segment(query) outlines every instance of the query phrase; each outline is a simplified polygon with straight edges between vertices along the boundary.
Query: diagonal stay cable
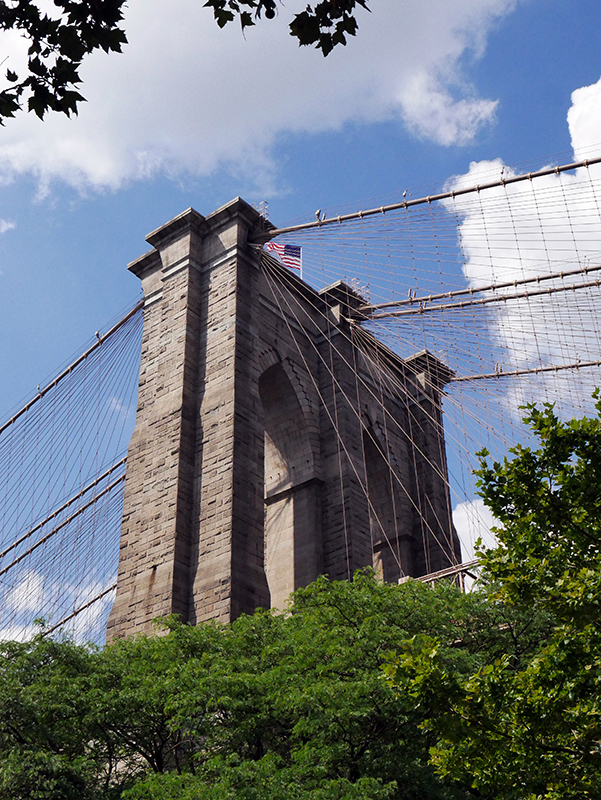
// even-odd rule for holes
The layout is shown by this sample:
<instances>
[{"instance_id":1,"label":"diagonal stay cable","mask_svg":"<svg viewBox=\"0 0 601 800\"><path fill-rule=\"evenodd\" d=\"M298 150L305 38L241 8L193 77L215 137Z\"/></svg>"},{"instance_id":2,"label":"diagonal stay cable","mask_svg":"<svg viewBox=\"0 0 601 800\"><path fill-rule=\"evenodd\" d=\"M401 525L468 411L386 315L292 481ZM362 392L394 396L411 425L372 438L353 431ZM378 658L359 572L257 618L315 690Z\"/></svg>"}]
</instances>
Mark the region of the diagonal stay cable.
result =
<instances>
[{"instance_id":1,"label":"diagonal stay cable","mask_svg":"<svg viewBox=\"0 0 601 800\"><path fill-rule=\"evenodd\" d=\"M381 382L386 385L389 391L395 387L405 399L405 406L410 427L410 432L401 431L412 445L412 450L420 454L431 470L441 479L448 490L452 492L447 472L427 455L416 443L411 432L412 425L416 425L421 430L421 425L410 409L408 386L416 386L417 374L413 381L409 375L405 376L404 385L391 373L383 368L384 359L378 357L378 351L372 352L370 347L366 348L364 338L368 334L358 325L354 324L350 331L356 339L358 348L365 360L368 370L374 379L372 366L375 368ZM453 548L452 536L447 532L427 493L424 498L427 502L451 552ZM426 413L426 417L436 430L444 436L444 429L438 420L431 413ZM390 460L386 458L392 477L401 483ZM389 416L390 421L394 418L383 402L380 407L385 411L384 420ZM442 547L441 543L429 524L427 525L437 543ZM424 516L421 506L414 505L424 523ZM452 514L449 508L449 523L452 528ZM446 464L446 457L443 456L442 462Z\"/></svg>"},{"instance_id":2,"label":"diagonal stay cable","mask_svg":"<svg viewBox=\"0 0 601 800\"><path fill-rule=\"evenodd\" d=\"M46 534L23 553L6 566L0 570L0 576L2 576L61 530L72 521L97 502L101 498L125 480L125 474L123 474L76 511L62 522Z\"/></svg>"},{"instance_id":3,"label":"diagonal stay cable","mask_svg":"<svg viewBox=\"0 0 601 800\"><path fill-rule=\"evenodd\" d=\"M82 354L46 386L39 390L38 394L24 406L6 422L0 428L0 435L13 424L36 403L75 369L78 365L84 361L113 334L123 326L128 320L142 309L145 301L141 300L120 320L105 334L98 337L96 341Z\"/></svg>"},{"instance_id":4,"label":"diagonal stay cable","mask_svg":"<svg viewBox=\"0 0 601 800\"><path fill-rule=\"evenodd\" d=\"M321 396L319 389L311 372L305 362L305 367L315 386L317 392L321 399L327 414L340 440L343 449L348 459L355 476L365 495L371 508L371 501L369 497L367 489L364 485L354 465L353 461L327 408L325 401ZM364 423L348 397L340 385L336 378L330 371L327 365L311 337L309 337L309 341L327 370L331 375L335 384L347 403L353 414L357 417L362 428L364 428ZM391 473L398 485L418 514L422 514L418 507L391 464L387 461ZM266 255L262 262L263 266L266 271L270 269L274 278L279 278L281 283L281 275L279 271L280 266L278 262ZM427 527L432 536L441 548L444 550L445 548L428 522L424 520ZM290 327L290 324L285 315L283 315L292 337L295 342L300 355L304 359L302 352ZM287 302L282 293L282 297L288 306L290 312L294 318L302 331L303 327L294 311ZM369 431L366 431L368 435L384 459L387 460L379 444L371 435ZM281 310L280 304L275 295L274 289L270 281L270 287L274 298ZM350 366L342 354L334 346L334 349L347 365ZM362 381L377 402L378 398L369 388L366 384ZM424 455L427 462L436 470L436 466ZM383 412L390 414L390 411L384 407ZM274 265L278 267L278 271L273 269ZM397 561L396 556L393 550L393 555ZM448 486L448 481L443 478ZM333 347L331 341L329 347Z\"/></svg>"},{"instance_id":5,"label":"diagonal stay cable","mask_svg":"<svg viewBox=\"0 0 601 800\"><path fill-rule=\"evenodd\" d=\"M345 454L349 464L374 516L383 532L400 571L404 574L404 570L400 560L394 550L387 534L379 519L363 480L359 474L346 445L340 433L336 420L328 408L327 403L307 363L301 348L293 332L289 321L283 310L275 291L276 281L270 278L268 274L271 259L265 259L262 266L274 299L280 309L280 313L296 346L297 351L312 382L326 414L336 434L337 440ZM351 401L341 388L333 373L328 367L327 363L310 337L309 340L343 397L353 410ZM301 331L303 327L298 317L285 298L280 287L280 294ZM379 444L374 439L374 443L377 448ZM275 278L276 273L272 273L272 278Z\"/></svg>"},{"instance_id":6,"label":"diagonal stay cable","mask_svg":"<svg viewBox=\"0 0 601 800\"><path fill-rule=\"evenodd\" d=\"M19 546L23 542L29 538L51 520L55 518L94 487L118 468L126 463L126 456L96 478L79 492L42 520L6 548L0 554L0 561L12 550Z\"/></svg>"},{"instance_id":7,"label":"diagonal stay cable","mask_svg":"<svg viewBox=\"0 0 601 800\"><path fill-rule=\"evenodd\" d=\"M282 280L288 278L288 271L276 260L263 251L262 258L262 266L269 267L273 276L289 291L299 287L292 287ZM366 337L370 335L359 325L353 322L350 337L339 327L337 332L353 347L357 346L352 336L359 333ZM417 448L419 453L439 476L448 486L448 482L443 474L434 463L429 460L427 456L421 449ZM310 289L305 295L305 299L309 302L312 308L326 321L327 316L309 296L314 293ZM420 388L417 379L417 374L406 375L406 383L413 388ZM350 370L354 370L352 364L347 360L342 352L330 343L331 347ZM360 379L364 388L379 405L379 399L373 389L366 383L364 379ZM392 422L395 416L384 406L383 411ZM439 425L432 415L426 414L432 425ZM403 391L407 390L398 381L392 382ZM362 343L362 351L364 355L369 355ZM302 323L297 320L300 328L303 328ZM319 355L319 359L323 361L323 357ZM368 356L374 361L373 356Z\"/></svg>"},{"instance_id":8,"label":"diagonal stay cable","mask_svg":"<svg viewBox=\"0 0 601 800\"><path fill-rule=\"evenodd\" d=\"M263 266L270 269L272 275L288 292L298 288L289 286L283 279L288 277L288 271L276 259L263 252L262 257ZM353 338L356 332L368 336L367 332L351 320L351 336L348 335L338 326L337 333L353 347L357 345ZM309 289L305 297L315 312L327 322L328 317L309 296L314 293ZM338 348L330 341L330 347L350 370L353 371L353 366ZM367 384L365 380L360 378L364 388L379 405L379 400L372 387ZM406 382L414 388L419 388L417 381L417 374L413 374L406 377ZM436 471L436 466L428 460L426 454L418 448L418 452L429 464ZM302 331L303 326L296 315L292 310L288 301L286 303ZM388 415L390 421L395 420L391 411L384 407L383 412ZM433 424L437 424L435 418L428 414L428 418ZM327 364L323 361L323 357L318 352L318 356L328 370ZM397 380L396 385L406 391ZM444 479L443 474L439 473L440 477ZM317 324L313 323L316 327L319 332ZM316 344L312 343L314 349ZM362 350L364 356L366 351Z\"/></svg>"},{"instance_id":9,"label":"diagonal stay cable","mask_svg":"<svg viewBox=\"0 0 601 800\"><path fill-rule=\"evenodd\" d=\"M262 265L269 268L274 278L290 292L291 288L283 279L289 279L288 271L275 259L263 251L262 256ZM356 333L368 336L367 332L362 329L360 325L355 324L351 330L351 336L346 335L342 329L338 327L338 332L352 347L356 346L352 336ZM448 481L444 475L419 447L418 452L430 466L449 487ZM314 293L310 290L306 293L305 298L316 312L327 321L327 316L309 296ZM352 370L352 366L341 351L330 342L330 346L347 367ZM418 388L417 375L406 375L406 383L413 388ZM365 389L374 400L379 403L378 397L364 379L360 379ZM383 411L392 422L395 418L389 409L383 407ZM439 425L432 415L426 414L432 425ZM403 391L407 390L398 381L392 382ZM318 356L328 370L327 364L323 361L323 357L318 352ZM297 319L297 323L302 330L303 324ZM367 351L362 348L363 355L367 355ZM287 302L289 308L292 314L296 316ZM312 343L314 349L316 344Z\"/></svg>"}]
</instances>

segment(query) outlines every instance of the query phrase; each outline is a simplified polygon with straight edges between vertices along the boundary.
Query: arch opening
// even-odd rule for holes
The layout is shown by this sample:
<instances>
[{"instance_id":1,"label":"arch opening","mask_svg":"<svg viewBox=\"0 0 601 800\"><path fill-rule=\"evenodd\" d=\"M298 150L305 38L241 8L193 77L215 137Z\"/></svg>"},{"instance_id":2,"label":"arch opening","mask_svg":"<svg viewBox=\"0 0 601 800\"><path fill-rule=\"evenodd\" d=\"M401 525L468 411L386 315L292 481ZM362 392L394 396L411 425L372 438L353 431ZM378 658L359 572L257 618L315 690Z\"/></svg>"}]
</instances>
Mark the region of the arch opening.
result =
<instances>
[{"instance_id":1,"label":"arch opening","mask_svg":"<svg viewBox=\"0 0 601 800\"><path fill-rule=\"evenodd\" d=\"M278 363L268 368L261 376L259 382L259 393L263 409L264 429L264 487L265 509L264 534L265 572L271 599L271 607L283 609L291 592L315 580L322 570L321 515L321 483L316 473L316 459L306 419L291 382L282 364Z\"/></svg>"},{"instance_id":2,"label":"arch opening","mask_svg":"<svg viewBox=\"0 0 601 800\"><path fill-rule=\"evenodd\" d=\"M363 445L369 504L370 531L372 542L374 571L379 578L387 582L397 582L400 577L413 574L412 542L411 519L406 519L404 513L406 504L402 500L398 482L392 472L392 468L385 457L373 429L363 431Z\"/></svg>"}]
</instances>

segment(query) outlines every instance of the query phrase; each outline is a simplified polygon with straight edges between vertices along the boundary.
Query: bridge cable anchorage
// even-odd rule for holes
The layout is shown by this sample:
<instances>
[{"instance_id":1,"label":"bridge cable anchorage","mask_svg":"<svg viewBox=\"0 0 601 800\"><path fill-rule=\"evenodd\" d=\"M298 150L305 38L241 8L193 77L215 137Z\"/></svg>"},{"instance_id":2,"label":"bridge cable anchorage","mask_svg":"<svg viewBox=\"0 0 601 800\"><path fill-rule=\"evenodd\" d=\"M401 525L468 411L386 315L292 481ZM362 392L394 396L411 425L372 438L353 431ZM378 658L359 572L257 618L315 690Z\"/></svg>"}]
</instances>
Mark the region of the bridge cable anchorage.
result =
<instances>
[{"instance_id":1,"label":"bridge cable anchorage","mask_svg":"<svg viewBox=\"0 0 601 800\"><path fill-rule=\"evenodd\" d=\"M139 311L144 307L144 300L141 300L120 320L105 334L98 336L98 331L96 334L96 341L80 356L60 373L56 378L43 388L38 387L38 392L35 397L24 406L5 423L0 426L0 435L13 424L36 403L46 395L49 391L55 387L81 363L87 359L91 354L126 323Z\"/></svg>"},{"instance_id":2,"label":"bridge cable anchorage","mask_svg":"<svg viewBox=\"0 0 601 800\"><path fill-rule=\"evenodd\" d=\"M0 554L0 561L2 561L9 552L17 547L39 530L46 524L81 498L118 468L126 463L128 458L124 457L96 478L79 492L31 528L29 530L3 550Z\"/></svg>"},{"instance_id":3,"label":"bridge cable anchorage","mask_svg":"<svg viewBox=\"0 0 601 800\"><path fill-rule=\"evenodd\" d=\"M467 295L471 296L475 293L481 293L535 283L539 284L544 281L555 280L578 275L601 271L601 265L594 265L571 270L565 270L549 274L543 274L532 277L491 284L479 287L474 287L418 297L414 296L401 300L392 300L388 302L359 306L357 311L373 319L378 318L370 315L372 311L403 306L430 303L438 300L449 299ZM581 285L582 287L598 285L596 281ZM565 289L580 288L581 284L574 286Z\"/></svg>"},{"instance_id":4,"label":"bridge cable anchorage","mask_svg":"<svg viewBox=\"0 0 601 800\"><path fill-rule=\"evenodd\" d=\"M437 194L400 202L363 211L359 211L334 217L326 218L316 221L272 230L255 235L250 242L257 244L263 244L280 235L318 228L337 223L360 219L378 214L378 216L390 211L399 210L449 199L455 199L461 196L489 189L503 187L525 181L532 181L532 179L561 173L601 163L601 156L596 158L588 159L554 167L545 168L537 171L464 188L460 188Z\"/></svg>"},{"instance_id":5,"label":"bridge cable anchorage","mask_svg":"<svg viewBox=\"0 0 601 800\"><path fill-rule=\"evenodd\" d=\"M117 486L125 481L125 474L124 474L111 483L84 505L79 508L75 512L46 534L6 566L0 569L0 577L5 574L29 555L59 532L104 496L110 492Z\"/></svg>"},{"instance_id":6,"label":"bridge cable anchorage","mask_svg":"<svg viewBox=\"0 0 601 800\"><path fill-rule=\"evenodd\" d=\"M115 582L80 607L76 609L51 627L42 631L42 637L46 637L64 625L107 595L116 589L117 583Z\"/></svg>"},{"instance_id":7,"label":"bridge cable anchorage","mask_svg":"<svg viewBox=\"0 0 601 800\"><path fill-rule=\"evenodd\" d=\"M433 312L484 306L493 303L504 303L508 301L577 290L586 288L599 287L599 279L566 286L553 287L520 293L496 295L492 297L478 298L452 303L424 306L421 299L419 308L373 314L368 318L375 320L404 317Z\"/></svg>"}]
</instances>

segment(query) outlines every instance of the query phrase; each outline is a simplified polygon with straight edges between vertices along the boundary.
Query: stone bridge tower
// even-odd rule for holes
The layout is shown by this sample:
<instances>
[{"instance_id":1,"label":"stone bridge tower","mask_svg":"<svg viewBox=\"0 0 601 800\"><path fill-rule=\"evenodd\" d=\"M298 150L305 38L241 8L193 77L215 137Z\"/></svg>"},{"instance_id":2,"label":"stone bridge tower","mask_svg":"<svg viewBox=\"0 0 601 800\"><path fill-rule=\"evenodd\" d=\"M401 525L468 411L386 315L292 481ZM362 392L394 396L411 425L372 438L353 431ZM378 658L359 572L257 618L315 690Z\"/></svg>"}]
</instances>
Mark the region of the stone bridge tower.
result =
<instances>
[{"instance_id":1,"label":"stone bridge tower","mask_svg":"<svg viewBox=\"0 0 601 800\"><path fill-rule=\"evenodd\" d=\"M441 392L452 373L426 351L404 361L364 330L356 319L361 298L341 282L318 293L249 241L265 221L240 198L205 217L190 209L146 237L153 250L128 266L141 280L145 297L143 338L136 427L129 447L116 600L108 622L108 639L152 630L151 620L173 613L192 623L215 618L226 622L257 607L283 607L290 593L324 573L335 579L347 579L359 567L372 564L385 581L440 570L460 560L459 544L451 520L441 409Z\"/></svg>"}]
</instances>

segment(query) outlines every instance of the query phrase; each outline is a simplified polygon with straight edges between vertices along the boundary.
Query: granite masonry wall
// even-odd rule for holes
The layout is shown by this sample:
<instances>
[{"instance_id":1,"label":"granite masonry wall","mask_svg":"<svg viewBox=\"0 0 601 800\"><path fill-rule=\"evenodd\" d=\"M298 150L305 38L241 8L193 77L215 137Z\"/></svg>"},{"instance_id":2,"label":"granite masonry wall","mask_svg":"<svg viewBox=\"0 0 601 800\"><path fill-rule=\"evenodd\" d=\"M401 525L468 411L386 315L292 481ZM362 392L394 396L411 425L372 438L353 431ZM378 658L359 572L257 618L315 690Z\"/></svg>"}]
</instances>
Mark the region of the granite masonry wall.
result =
<instances>
[{"instance_id":1,"label":"granite masonry wall","mask_svg":"<svg viewBox=\"0 0 601 800\"><path fill-rule=\"evenodd\" d=\"M225 622L259 607L283 608L290 593L324 573L335 579L348 579L357 568L369 565L387 582L440 570L460 560L460 549L451 519L440 393L452 373L426 351L403 361L362 328L357 310L363 300L341 282L318 293L248 240L266 223L253 208L238 198L205 218L191 208L146 237L154 249L128 266L141 280L146 301L136 427L129 446L116 600L108 622L107 639L152 631L152 620L173 613L192 623L215 618Z\"/></svg>"}]
</instances>

